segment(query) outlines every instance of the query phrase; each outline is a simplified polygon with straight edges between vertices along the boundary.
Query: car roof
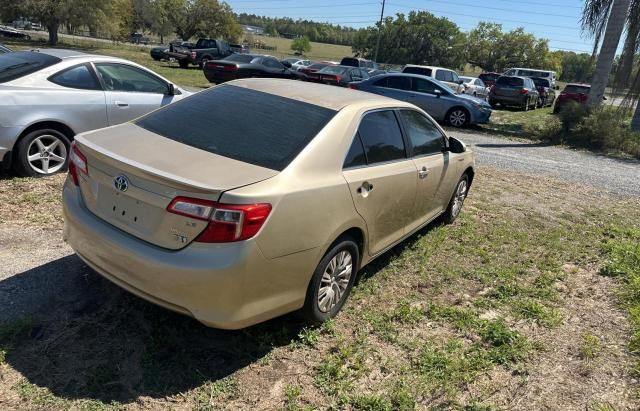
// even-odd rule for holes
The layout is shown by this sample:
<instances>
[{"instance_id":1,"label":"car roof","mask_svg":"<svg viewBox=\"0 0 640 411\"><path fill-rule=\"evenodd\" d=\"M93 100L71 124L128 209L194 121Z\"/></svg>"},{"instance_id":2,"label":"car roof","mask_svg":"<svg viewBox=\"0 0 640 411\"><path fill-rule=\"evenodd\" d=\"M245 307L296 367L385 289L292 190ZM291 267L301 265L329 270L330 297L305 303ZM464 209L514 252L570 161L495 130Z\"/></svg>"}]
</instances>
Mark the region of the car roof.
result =
<instances>
[{"instance_id":1,"label":"car roof","mask_svg":"<svg viewBox=\"0 0 640 411\"><path fill-rule=\"evenodd\" d=\"M50 48L52 49L34 49L30 51L45 54L62 59L66 59L76 57L85 57L91 54L84 53L76 50L66 49L56 49Z\"/></svg>"},{"instance_id":2,"label":"car roof","mask_svg":"<svg viewBox=\"0 0 640 411\"><path fill-rule=\"evenodd\" d=\"M409 104L382 96L370 93L334 86L308 82L295 81L284 79L272 79L248 78L230 82L225 84L247 88L282 97L304 102L334 110L340 110L347 106L356 105L376 107L383 105L388 107L390 103L398 106L410 106Z\"/></svg>"},{"instance_id":3,"label":"car roof","mask_svg":"<svg viewBox=\"0 0 640 411\"><path fill-rule=\"evenodd\" d=\"M411 64L406 64L405 67L414 67L425 68L433 70L437 70L439 69L451 71L456 71L454 70L442 67L436 66L419 65Z\"/></svg>"}]
</instances>

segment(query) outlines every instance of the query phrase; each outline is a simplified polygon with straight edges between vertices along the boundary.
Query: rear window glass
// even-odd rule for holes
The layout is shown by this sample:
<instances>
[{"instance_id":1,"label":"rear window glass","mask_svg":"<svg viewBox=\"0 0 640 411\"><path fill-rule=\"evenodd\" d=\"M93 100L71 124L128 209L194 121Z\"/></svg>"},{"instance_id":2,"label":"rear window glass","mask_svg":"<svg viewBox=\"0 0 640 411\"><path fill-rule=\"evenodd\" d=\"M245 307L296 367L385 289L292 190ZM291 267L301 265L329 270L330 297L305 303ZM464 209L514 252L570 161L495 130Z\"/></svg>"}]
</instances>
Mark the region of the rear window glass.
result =
<instances>
[{"instance_id":1,"label":"rear window glass","mask_svg":"<svg viewBox=\"0 0 640 411\"><path fill-rule=\"evenodd\" d=\"M250 55L244 54L232 54L224 59L224 60L229 61L241 63L249 63L258 57Z\"/></svg>"},{"instance_id":2,"label":"rear window glass","mask_svg":"<svg viewBox=\"0 0 640 411\"><path fill-rule=\"evenodd\" d=\"M223 156L259 166L280 171L284 169L333 117L336 111L307 103L240 87L228 85L223 85L198 93L193 96L156 111L140 119L135 123L140 127L181 143Z\"/></svg>"},{"instance_id":3,"label":"rear window glass","mask_svg":"<svg viewBox=\"0 0 640 411\"><path fill-rule=\"evenodd\" d=\"M343 74L347 72L347 71L351 69L349 67L333 66L327 66L320 70L319 72L327 74Z\"/></svg>"},{"instance_id":4,"label":"rear window glass","mask_svg":"<svg viewBox=\"0 0 640 411\"><path fill-rule=\"evenodd\" d=\"M32 52L14 52L0 55L0 83L8 82L35 72L63 61L61 59L47 54Z\"/></svg>"},{"instance_id":5,"label":"rear window glass","mask_svg":"<svg viewBox=\"0 0 640 411\"><path fill-rule=\"evenodd\" d=\"M360 66L359 61L357 58L350 58L347 57L343 58L340 64L343 65L347 66L358 67Z\"/></svg>"},{"instance_id":6,"label":"rear window glass","mask_svg":"<svg viewBox=\"0 0 640 411\"><path fill-rule=\"evenodd\" d=\"M538 78L532 78L532 79L536 86L541 87L550 87L550 85L549 80Z\"/></svg>"},{"instance_id":7,"label":"rear window glass","mask_svg":"<svg viewBox=\"0 0 640 411\"><path fill-rule=\"evenodd\" d=\"M312 69L319 70L330 65L325 64L313 64L307 67L310 69Z\"/></svg>"},{"instance_id":8,"label":"rear window glass","mask_svg":"<svg viewBox=\"0 0 640 411\"><path fill-rule=\"evenodd\" d=\"M504 76L497 79L496 84L499 85L513 87L521 87L525 84L522 78L514 77L506 77Z\"/></svg>"},{"instance_id":9,"label":"rear window glass","mask_svg":"<svg viewBox=\"0 0 640 411\"><path fill-rule=\"evenodd\" d=\"M406 67L403 69L403 73L416 74L420 75L431 76L432 74L432 70L427 68L417 67Z\"/></svg>"},{"instance_id":10,"label":"rear window glass","mask_svg":"<svg viewBox=\"0 0 640 411\"><path fill-rule=\"evenodd\" d=\"M585 94L589 94L590 90L590 87L581 86L575 85L567 85L564 90L564 92L570 93Z\"/></svg>"},{"instance_id":11,"label":"rear window glass","mask_svg":"<svg viewBox=\"0 0 640 411\"><path fill-rule=\"evenodd\" d=\"M486 82L487 81L494 81L500 76L493 74L482 74L478 77L481 79Z\"/></svg>"}]
</instances>

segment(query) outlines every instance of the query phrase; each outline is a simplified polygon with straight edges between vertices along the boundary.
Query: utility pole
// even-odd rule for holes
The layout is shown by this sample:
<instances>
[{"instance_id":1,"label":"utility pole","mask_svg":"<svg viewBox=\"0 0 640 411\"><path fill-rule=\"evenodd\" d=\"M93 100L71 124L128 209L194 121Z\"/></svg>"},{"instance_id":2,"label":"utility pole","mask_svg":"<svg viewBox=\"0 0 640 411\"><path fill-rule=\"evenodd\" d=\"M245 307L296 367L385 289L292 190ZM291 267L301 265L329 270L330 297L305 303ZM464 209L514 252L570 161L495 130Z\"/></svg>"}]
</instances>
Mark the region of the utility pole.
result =
<instances>
[{"instance_id":1,"label":"utility pole","mask_svg":"<svg viewBox=\"0 0 640 411\"><path fill-rule=\"evenodd\" d=\"M375 61L377 62L378 58L378 53L380 45L381 31L383 18L384 14L385 0L382 0L382 8L380 18L378 34L374 60Z\"/></svg>"}]
</instances>

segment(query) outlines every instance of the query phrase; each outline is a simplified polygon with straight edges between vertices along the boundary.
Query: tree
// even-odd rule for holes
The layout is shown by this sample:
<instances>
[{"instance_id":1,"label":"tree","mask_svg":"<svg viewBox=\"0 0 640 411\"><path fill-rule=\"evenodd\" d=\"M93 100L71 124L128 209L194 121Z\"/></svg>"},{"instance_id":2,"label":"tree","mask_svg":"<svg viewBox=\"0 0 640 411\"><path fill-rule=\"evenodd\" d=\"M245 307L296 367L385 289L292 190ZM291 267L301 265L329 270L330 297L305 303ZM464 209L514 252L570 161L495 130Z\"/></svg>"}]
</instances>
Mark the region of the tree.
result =
<instances>
[{"instance_id":1,"label":"tree","mask_svg":"<svg viewBox=\"0 0 640 411\"><path fill-rule=\"evenodd\" d=\"M602 102L616 52L625 24L629 7L631 0L613 0L607 21L601 48L598 57L591 88L587 104L590 106L596 106L601 104Z\"/></svg>"},{"instance_id":2,"label":"tree","mask_svg":"<svg viewBox=\"0 0 640 411\"><path fill-rule=\"evenodd\" d=\"M307 52L311 51L311 45L308 37L304 36L303 37L299 37L293 40L290 47L292 51L293 50L301 54L309 53Z\"/></svg>"},{"instance_id":3,"label":"tree","mask_svg":"<svg viewBox=\"0 0 640 411\"><path fill-rule=\"evenodd\" d=\"M464 50L465 36L456 24L444 17L440 18L424 11L412 11L406 16L398 12L395 18L390 16L384 19L380 28L381 33L378 60L384 63L405 64L409 63L437 65L456 68L462 66L465 62ZM374 58L377 39L379 22L375 25L361 30L355 35L352 48L357 55L369 58Z\"/></svg>"},{"instance_id":4,"label":"tree","mask_svg":"<svg viewBox=\"0 0 640 411\"><path fill-rule=\"evenodd\" d=\"M562 59L561 63L562 69L561 75L559 76L560 80L567 82L576 82L587 83L591 82L592 77L595 66L594 61L589 53L580 53L561 51Z\"/></svg>"},{"instance_id":5,"label":"tree","mask_svg":"<svg viewBox=\"0 0 640 411\"><path fill-rule=\"evenodd\" d=\"M183 40L187 40L195 36L212 38L221 37L231 41L237 41L242 32L235 18L233 11L229 5L225 2L220 3L216 0L185 0L180 10L176 12L173 21L177 33Z\"/></svg>"}]
</instances>

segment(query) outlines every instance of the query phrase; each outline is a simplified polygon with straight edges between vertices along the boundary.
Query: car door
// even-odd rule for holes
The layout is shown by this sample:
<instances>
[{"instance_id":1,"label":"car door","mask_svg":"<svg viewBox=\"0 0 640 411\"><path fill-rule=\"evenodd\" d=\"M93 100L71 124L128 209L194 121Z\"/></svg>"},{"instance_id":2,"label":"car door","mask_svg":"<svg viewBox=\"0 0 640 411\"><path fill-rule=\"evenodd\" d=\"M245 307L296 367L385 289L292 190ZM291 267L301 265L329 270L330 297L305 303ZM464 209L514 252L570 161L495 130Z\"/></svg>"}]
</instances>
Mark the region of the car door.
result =
<instances>
[{"instance_id":1,"label":"car door","mask_svg":"<svg viewBox=\"0 0 640 411\"><path fill-rule=\"evenodd\" d=\"M417 179L417 171L412 160L407 157L405 145L400 126L394 111L389 109L369 112L363 116L346 159L343 174L348 184L356 210L365 221L368 233L368 252L373 255L381 252L403 237L412 220Z\"/></svg>"},{"instance_id":2,"label":"car door","mask_svg":"<svg viewBox=\"0 0 640 411\"><path fill-rule=\"evenodd\" d=\"M438 120L443 120L449 107L448 102L442 97L450 95L438 85L426 78L412 77L412 86L413 96L411 102L424 110L433 117Z\"/></svg>"},{"instance_id":3,"label":"car door","mask_svg":"<svg viewBox=\"0 0 640 411\"><path fill-rule=\"evenodd\" d=\"M166 82L153 74L139 68L130 65L118 63L94 63L95 67L104 89L105 93L109 125L114 125L126 122L148 113L171 102L180 97L168 95L169 88Z\"/></svg>"},{"instance_id":4,"label":"car door","mask_svg":"<svg viewBox=\"0 0 640 411\"><path fill-rule=\"evenodd\" d=\"M443 150L445 146L445 137L437 126L427 117L415 110L401 108L398 112L406 136L410 146L410 155L416 167L418 176L415 202L410 230L414 230L435 218L445 209L448 201L445 197L449 195L452 184L448 176L456 174L449 167L449 154Z\"/></svg>"},{"instance_id":5,"label":"car door","mask_svg":"<svg viewBox=\"0 0 640 411\"><path fill-rule=\"evenodd\" d=\"M105 94L92 67L88 64L80 64L60 71L50 76L47 80L62 87L48 96L46 102L54 110L58 112L57 117L62 118L69 117L69 113L73 113L71 125L76 133L105 127L109 125L107 117ZM55 114L50 111L50 115Z\"/></svg>"}]
</instances>

